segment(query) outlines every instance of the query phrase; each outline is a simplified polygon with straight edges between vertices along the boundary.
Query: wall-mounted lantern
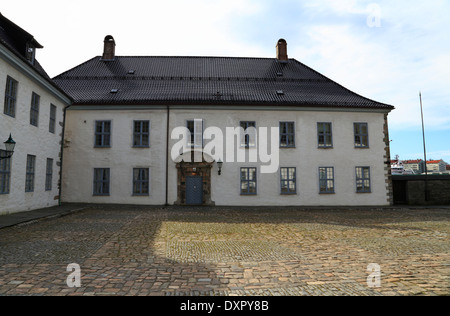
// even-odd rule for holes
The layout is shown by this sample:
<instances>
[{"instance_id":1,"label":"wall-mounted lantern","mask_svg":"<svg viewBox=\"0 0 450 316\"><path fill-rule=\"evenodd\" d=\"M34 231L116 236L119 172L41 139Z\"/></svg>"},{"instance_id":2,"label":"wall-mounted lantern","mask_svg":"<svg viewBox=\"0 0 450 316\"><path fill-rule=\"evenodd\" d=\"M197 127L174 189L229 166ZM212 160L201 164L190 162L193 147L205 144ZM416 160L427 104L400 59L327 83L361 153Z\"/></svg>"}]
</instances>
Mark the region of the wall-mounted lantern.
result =
<instances>
[{"instance_id":1,"label":"wall-mounted lantern","mask_svg":"<svg viewBox=\"0 0 450 316\"><path fill-rule=\"evenodd\" d=\"M221 159L219 159L218 163L217 161L218 169L218 175L222 175L221 174L223 163Z\"/></svg>"},{"instance_id":2,"label":"wall-mounted lantern","mask_svg":"<svg viewBox=\"0 0 450 316\"><path fill-rule=\"evenodd\" d=\"M6 156L4 157L0 157L0 160L5 159L11 158L14 152L14 150L16 143L12 138L11 133L7 141L4 142L6 151Z\"/></svg>"}]
</instances>

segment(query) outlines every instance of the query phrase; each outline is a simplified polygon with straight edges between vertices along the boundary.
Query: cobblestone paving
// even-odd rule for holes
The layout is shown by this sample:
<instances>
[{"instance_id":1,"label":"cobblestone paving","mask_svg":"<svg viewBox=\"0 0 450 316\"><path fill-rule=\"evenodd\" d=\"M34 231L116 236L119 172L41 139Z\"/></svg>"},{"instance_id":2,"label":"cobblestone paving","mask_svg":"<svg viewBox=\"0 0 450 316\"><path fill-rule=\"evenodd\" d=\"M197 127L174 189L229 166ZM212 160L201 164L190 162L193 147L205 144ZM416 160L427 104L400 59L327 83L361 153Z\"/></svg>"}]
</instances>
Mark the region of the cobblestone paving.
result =
<instances>
[{"instance_id":1,"label":"cobblestone paving","mask_svg":"<svg viewBox=\"0 0 450 316\"><path fill-rule=\"evenodd\" d=\"M112 206L98 206L62 217L6 228L0 230L0 295L155 295L175 296L198 295L221 296L374 295L450 295L450 256L450 212L449 208L425 209L326 209L262 208L258 209L220 208L164 208ZM81 266L81 288L69 288L65 282L68 276L67 265L75 262ZM370 272L367 268L370 263L377 263L381 268L380 287L370 288L367 282Z\"/></svg>"}]
</instances>

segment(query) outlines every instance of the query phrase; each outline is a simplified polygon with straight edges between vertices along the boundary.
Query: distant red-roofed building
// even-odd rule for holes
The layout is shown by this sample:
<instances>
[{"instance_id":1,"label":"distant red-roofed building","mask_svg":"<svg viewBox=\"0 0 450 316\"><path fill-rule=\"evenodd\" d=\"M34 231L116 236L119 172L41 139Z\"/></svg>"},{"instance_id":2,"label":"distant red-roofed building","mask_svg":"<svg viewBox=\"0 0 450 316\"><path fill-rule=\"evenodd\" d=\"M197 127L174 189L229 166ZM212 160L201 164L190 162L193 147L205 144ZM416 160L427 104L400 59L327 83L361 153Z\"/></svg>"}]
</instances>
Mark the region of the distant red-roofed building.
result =
<instances>
[{"instance_id":1,"label":"distant red-roofed building","mask_svg":"<svg viewBox=\"0 0 450 316\"><path fill-rule=\"evenodd\" d=\"M405 160L403 161L403 165L405 169L410 169L414 171L414 173L423 173L424 171L424 162L422 159L419 159L415 160Z\"/></svg>"},{"instance_id":2,"label":"distant red-roofed building","mask_svg":"<svg viewBox=\"0 0 450 316\"><path fill-rule=\"evenodd\" d=\"M442 159L440 160L428 160L427 163L427 168L428 172L445 172L446 170L446 164Z\"/></svg>"}]
</instances>

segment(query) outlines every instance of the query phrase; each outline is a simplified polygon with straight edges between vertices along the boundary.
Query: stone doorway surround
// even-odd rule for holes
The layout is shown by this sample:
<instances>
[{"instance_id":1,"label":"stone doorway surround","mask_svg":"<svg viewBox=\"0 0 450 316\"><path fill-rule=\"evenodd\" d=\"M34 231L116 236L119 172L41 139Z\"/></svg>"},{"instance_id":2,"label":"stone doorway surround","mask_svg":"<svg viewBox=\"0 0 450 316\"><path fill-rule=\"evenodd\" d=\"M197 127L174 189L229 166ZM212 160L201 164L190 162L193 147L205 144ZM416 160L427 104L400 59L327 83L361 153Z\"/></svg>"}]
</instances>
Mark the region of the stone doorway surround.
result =
<instances>
[{"instance_id":1,"label":"stone doorway surround","mask_svg":"<svg viewBox=\"0 0 450 316\"><path fill-rule=\"evenodd\" d=\"M191 155L191 162L187 162L181 161L176 163L177 173L177 199L174 205L186 205L186 178L189 176L202 176L203 205L208 206L214 206L215 202L211 200L211 171L214 161L211 159L213 162L208 162L202 157L202 162L194 162L200 159L194 159L195 154L196 156L200 152L192 151L182 155Z\"/></svg>"}]
</instances>

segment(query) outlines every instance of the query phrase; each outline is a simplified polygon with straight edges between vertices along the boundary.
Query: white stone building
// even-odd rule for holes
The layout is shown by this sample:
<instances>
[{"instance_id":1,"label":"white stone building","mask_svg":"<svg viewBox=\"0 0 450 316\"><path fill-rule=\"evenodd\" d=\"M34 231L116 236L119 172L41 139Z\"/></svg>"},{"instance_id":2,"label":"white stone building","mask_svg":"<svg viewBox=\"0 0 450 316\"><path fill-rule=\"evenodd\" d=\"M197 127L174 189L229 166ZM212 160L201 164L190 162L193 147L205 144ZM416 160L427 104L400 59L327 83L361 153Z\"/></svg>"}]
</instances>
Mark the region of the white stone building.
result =
<instances>
[{"instance_id":1,"label":"white stone building","mask_svg":"<svg viewBox=\"0 0 450 316\"><path fill-rule=\"evenodd\" d=\"M427 168L428 172L437 172L435 173L441 172L445 172L446 170L446 164L442 159L440 160L428 160L427 163Z\"/></svg>"},{"instance_id":2,"label":"white stone building","mask_svg":"<svg viewBox=\"0 0 450 316\"><path fill-rule=\"evenodd\" d=\"M54 84L35 58L36 49L43 48L31 35L0 14L0 103L0 177L0 215L53 206L59 204L59 188L61 157L61 146L64 110L71 102L70 98ZM7 140L10 134L16 143L14 153L11 158L6 158L3 142Z\"/></svg>"},{"instance_id":3,"label":"white stone building","mask_svg":"<svg viewBox=\"0 0 450 316\"><path fill-rule=\"evenodd\" d=\"M402 161L405 170L412 170L414 173L419 174L424 172L424 166L425 164L423 160L422 159L418 159L414 160L406 160Z\"/></svg>"},{"instance_id":4,"label":"white stone building","mask_svg":"<svg viewBox=\"0 0 450 316\"><path fill-rule=\"evenodd\" d=\"M69 202L107 203L158 205L246 205L255 206L388 205L392 203L392 194L387 116L393 107L357 95L294 59L288 59L286 41L280 40L277 45L276 58L166 57L116 56L114 38L107 36L104 42L104 53L54 78L55 83L73 99L72 105L67 109L62 184L62 201ZM199 159L189 152L190 148L197 152L211 148L212 140L219 145ZM247 130L247 134L237 134L240 127ZM244 159L238 160L237 152L244 153Z\"/></svg>"}]
</instances>

